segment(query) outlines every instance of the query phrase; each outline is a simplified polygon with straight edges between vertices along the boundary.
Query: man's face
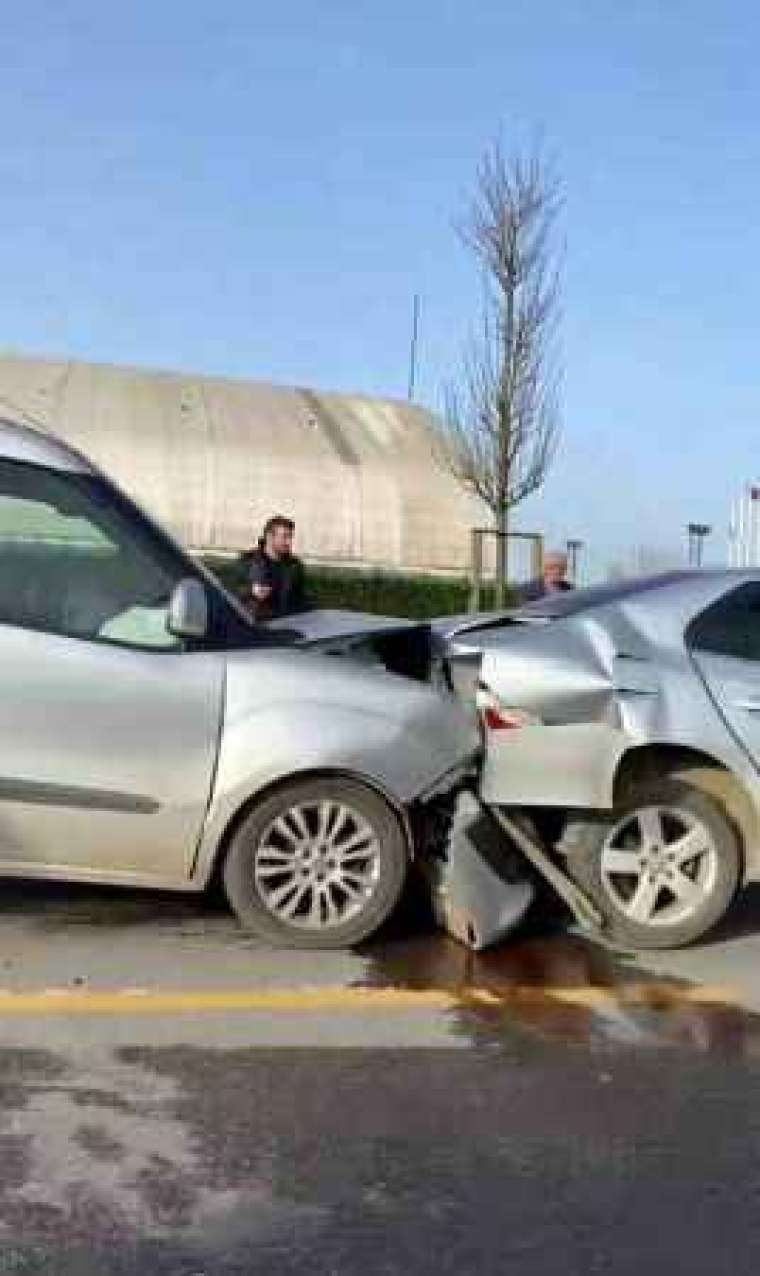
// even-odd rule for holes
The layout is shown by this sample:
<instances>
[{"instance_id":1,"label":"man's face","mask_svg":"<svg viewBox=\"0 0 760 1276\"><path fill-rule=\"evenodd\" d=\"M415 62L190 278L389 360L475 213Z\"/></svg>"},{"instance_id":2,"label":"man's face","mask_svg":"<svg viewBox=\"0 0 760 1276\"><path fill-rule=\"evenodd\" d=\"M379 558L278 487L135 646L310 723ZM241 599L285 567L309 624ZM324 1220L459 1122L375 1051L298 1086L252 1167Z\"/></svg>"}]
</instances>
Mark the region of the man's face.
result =
<instances>
[{"instance_id":1,"label":"man's face","mask_svg":"<svg viewBox=\"0 0 760 1276\"><path fill-rule=\"evenodd\" d=\"M284 558L289 556L292 552L293 547L294 533L292 529L282 525L278 525L269 532L267 539L267 550L273 558Z\"/></svg>"},{"instance_id":2,"label":"man's face","mask_svg":"<svg viewBox=\"0 0 760 1276\"><path fill-rule=\"evenodd\" d=\"M546 557L544 565L544 580L548 587L555 587L560 584L565 580L567 572L567 560L566 556L559 554L551 554Z\"/></svg>"}]
</instances>

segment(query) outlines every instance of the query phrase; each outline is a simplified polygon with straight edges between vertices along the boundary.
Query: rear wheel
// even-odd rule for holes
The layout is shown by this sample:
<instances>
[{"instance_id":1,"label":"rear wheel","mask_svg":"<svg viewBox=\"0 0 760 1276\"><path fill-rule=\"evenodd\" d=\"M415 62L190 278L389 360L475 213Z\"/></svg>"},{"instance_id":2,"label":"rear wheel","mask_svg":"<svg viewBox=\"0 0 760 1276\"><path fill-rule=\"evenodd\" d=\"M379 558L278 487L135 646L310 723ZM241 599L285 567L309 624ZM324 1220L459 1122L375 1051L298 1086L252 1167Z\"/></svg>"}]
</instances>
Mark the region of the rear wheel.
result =
<instances>
[{"instance_id":1,"label":"rear wheel","mask_svg":"<svg viewBox=\"0 0 760 1276\"><path fill-rule=\"evenodd\" d=\"M610 936L636 948L651 949L678 947L697 940L724 915L737 889L740 872L740 853L737 837L722 807L712 798L680 780L666 778L641 788L613 814L586 814L570 817L557 849L566 857L567 871L596 904L605 918Z\"/></svg>"},{"instance_id":2,"label":"rear wheel","mask_svg":"<svg viewBox=\"0 0 760 1276\"><path fill-rule=\"evenodd\" d=\"M234 836L224 864L224 885L227 896L242 925L272 943L301 948L327 949L351 946L368 937L386 920L400 898L407 871L408 847L399 819L381 796L358 782L339 777L294 782L277 789L247 816Z\"/></svg>"}]
</instances>

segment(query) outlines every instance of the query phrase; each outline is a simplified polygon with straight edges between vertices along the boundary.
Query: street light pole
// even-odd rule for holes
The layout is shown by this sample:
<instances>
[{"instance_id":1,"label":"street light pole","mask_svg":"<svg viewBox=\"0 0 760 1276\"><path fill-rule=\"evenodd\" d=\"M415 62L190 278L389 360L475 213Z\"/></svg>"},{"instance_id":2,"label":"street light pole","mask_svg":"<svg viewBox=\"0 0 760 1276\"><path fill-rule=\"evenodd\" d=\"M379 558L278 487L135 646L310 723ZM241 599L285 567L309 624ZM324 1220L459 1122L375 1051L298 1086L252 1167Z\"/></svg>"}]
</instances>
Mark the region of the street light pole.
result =
<instances>
[{"instance_id":1,"label":"street light pole","mask_svg":"<svg viewBox=\"0 0 760 1276\"><path fill-rule=\"evenodd\" d=\"M415 294L413 300L412 333L411 339L409 373L408 388L408 402L414 401L417 365L417 351L419 328L420 298L418 294Z\"/></svg>"},{"instance_id":2,"label":"street light pole","mask_svg":"<svg viewBox=\"0 0 760 1276\"><path fill-rule=\"evenodd\" d=\"M706 537L711 533L712 529L710 525L693 522L687 525L689 551L689 565L698 568L702 566L703 552L703 544Z\"/></svg>"}]
</instances>

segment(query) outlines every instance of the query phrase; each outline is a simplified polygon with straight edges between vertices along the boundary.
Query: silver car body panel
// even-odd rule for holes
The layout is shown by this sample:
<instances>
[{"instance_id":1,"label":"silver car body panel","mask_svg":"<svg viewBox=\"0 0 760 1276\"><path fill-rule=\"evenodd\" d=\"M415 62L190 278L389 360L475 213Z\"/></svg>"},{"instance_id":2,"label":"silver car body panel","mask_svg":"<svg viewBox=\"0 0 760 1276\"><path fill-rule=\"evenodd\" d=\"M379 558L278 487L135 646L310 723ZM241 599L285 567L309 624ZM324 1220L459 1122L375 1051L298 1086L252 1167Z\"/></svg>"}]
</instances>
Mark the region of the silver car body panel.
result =
<instances>
[{"instance_id":1,"label":"silver car body panel","mask_svg":"<svg viewBox=\"0 0 760 1276\"><path fill-rule=\"evenodd\" d=\"M337 609L316 609L264 623L263 629L287 639L290 644L331 655L345 657L364 665L407 676L417 681L437 683L445 690L447 686L441 664L436 657L429 622Z\"/></svg>"},{"instance_id":2,"label":"silver car body panel","mask_svg":"<svg viewBox=\"0 0 760 1276\"><path fill-rule=\"evenodd\" d=\"M480 677L504 705L537 715L542 725L490 733L482 789L483 799L496 805L609 809L613 806L615 781L620 765L632 750L656 747L686 749L728 770L739 782L753 807L753 824L760 824L760 775L757 758L728 719L700 668L702 657L692 659L683 637L690 620L739 584L760 581L757 572L705 572L685 575L614 602L552 619L536 607L528 625L518 623L482 634ZM747 877L760 878L760 841L747 846ZM749 695L752 677L743 661L741 687ZM754 693L760 698L760 666Z\"/></svg>"},{"instance_id":3,"label":"silver car body panel","mask_svg":"<svg viewBox=\"0 0 760 1276\"><path fill-rule=\"evenodd\" d=\"M625 733L602 723L579 723L551 727L529 726L520 730L491 733L479 791L483 801L492 805L533 807L547 806L547 787L551 792L550 805L570 808L605 808L612 805L611 799L617 767L631 745Z\"/></svg>"},{"instance_id":4,"label":"silver car body panel","mask_svg":"<svg viewBox=\"0 0 760 1276\"><path fill-rule=\"evenodd\" d=\"M418 628L422 622L406 619L346 610L325 608L299 613L267 622L265 628L277 631L296 631L305 644L326 642L337 638L356 637Z\"/></svg>"},{"instance_id":5,"label":"silver car body panel","mask_svg":"<svg viewBox=\"0 0 760 1276\"><path fill-rule=\"evenodd\" d=\"M714 700L717 708L725 719L733 734L752 758L760 758L760 674L755 673L753 664L738 658L715 653L699 652L694 654L693 660Z\"/></svg>"},{"instance_id":6,"label":"silver car body panel","mask_svg":"<svg viewBox=\"0 0 760 1276\"><path fill-rule=\"evenodd\" d=\"M383 793L400 812L473 766L481 748L480 735L470 713L426 687L380 671L369 671L310 652L261 651L228 653L224 721L214 792L195 872L202 882L207 880L230 822L258 793L292 778L317 772L336 772L359 778Z\"/></svg>"},{"instance_id":7,"label":"silver car body panel","mask_svg":"<svg viewBox=\"0 0 760 1276\"><path fill-rule=\"evenodd\" d=\"M485 641L514 624L545 623L541 617L533 618L525 610L511 609L505 610L437 618L429 622L433 633L440 643L451 655L479 653Z\"/></svg>"},{"instance_id":8,"label":"silver car body panel","mask_svg":"<svg viewBox=\"0 0 760 1276\"><path fill-rule=\"evenodd\" d=\"M0 625L0 874L165 884L187 882L210 800L223 702L224 659L216 654L142 651Z\"/></svg>"},{"instance_id":9,"label":"silver car body panel","mask_svg":"<svg viewBox=\"0 0 760 1276\"><path fill-rule=\"evenodd\" d=\"M0 420L0 454L3 458L40 465L70 473L87 473L94 474L99 472L91 462L74 448L36 430L15 422Z\"/></svg>"}]
</instances>

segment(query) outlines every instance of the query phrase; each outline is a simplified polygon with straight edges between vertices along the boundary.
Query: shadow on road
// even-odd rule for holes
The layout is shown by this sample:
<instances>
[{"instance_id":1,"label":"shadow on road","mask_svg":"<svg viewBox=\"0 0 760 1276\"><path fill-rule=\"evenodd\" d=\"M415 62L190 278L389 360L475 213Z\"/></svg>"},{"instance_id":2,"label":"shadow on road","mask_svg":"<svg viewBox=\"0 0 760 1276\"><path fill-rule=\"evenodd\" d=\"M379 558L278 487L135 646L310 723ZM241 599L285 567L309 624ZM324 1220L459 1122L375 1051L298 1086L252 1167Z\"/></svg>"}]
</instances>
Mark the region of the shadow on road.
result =
<instances>
[{"instance_id":1,"label":"shadow on road","mask_svg":"<svg viewBox=\"0 0 760 1276\"><path fill-rule=\"evenodd\" d=\"M238 927L220 886L215 885L200 895L140 889L0 878L0 917L17 917L34 926L79 926L97 928L144 926L173 928L188 922L207 923L217 931L227 925L232 933ZM436 929L424 886L413 877L399 906L373 943L383 945L435 933ZM760 888L760 884L746 888L724 920L699 943L698 948L705 948L760 934ZM520 938L535 936L554 939L565 930L571 919L559 902L545 896L532 909L519 931Z\"/></svg>"},{"instance_id":2,"label":"shadow on road","mask_svg":"<svg viewBox=\"0 0 760 1276\"><path fill-rule=\"evenodd\" d=\"M0 883L0 919L16 917L35 927L61 928L79 926L105 929L132 926L164 926L172 928L189 921L207 921L218 924L227 922L232 930L237 925L226 902L216 890L201 895L62 883L54 883L6 879Z\"/></svg>"},{"instance_id":3,"label":"shadow on road","mask_svg":"<svg viewBox=\"0 0 760 1276\"><path fill-rule=\"evenodd\" d=\"M753 935L760 935L760 884L748 886L719 925L700 941L700 947L708 947Z\"/></svg>"}]
</instances>

